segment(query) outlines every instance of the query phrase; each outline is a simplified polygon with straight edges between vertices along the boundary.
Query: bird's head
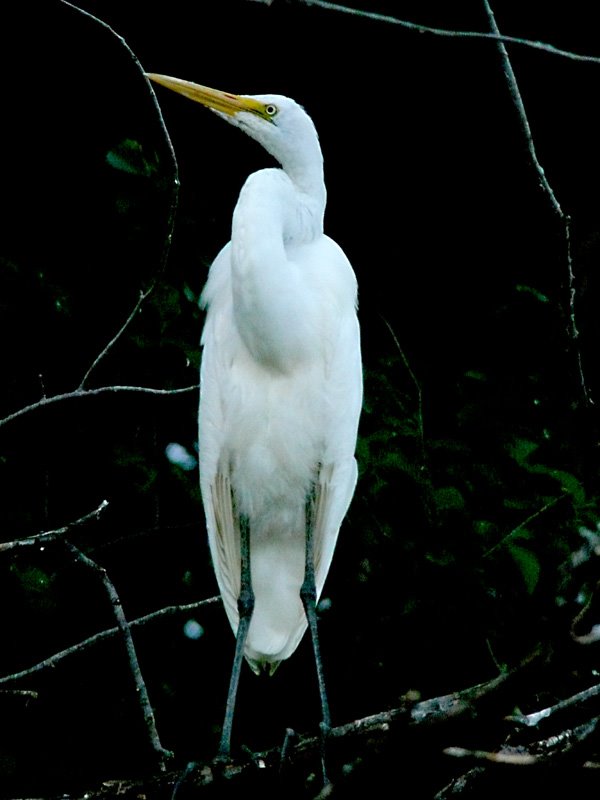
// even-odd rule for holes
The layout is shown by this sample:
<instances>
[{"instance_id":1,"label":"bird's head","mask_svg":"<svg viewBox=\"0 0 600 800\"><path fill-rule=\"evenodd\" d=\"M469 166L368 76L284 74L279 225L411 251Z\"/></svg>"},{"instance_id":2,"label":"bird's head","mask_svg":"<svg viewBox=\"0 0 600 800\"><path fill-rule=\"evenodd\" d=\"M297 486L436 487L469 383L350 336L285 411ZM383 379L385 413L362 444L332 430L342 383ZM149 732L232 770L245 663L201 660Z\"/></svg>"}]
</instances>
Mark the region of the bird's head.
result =
<instances>
[{"instance_id":1,"label":"bird's head","mask_svg":"<svg viewBox=\"0 0 600 800\"><path fill-rule=\"evenodd\" d=\"M232 125L239 128L261 144L286 170L292 173L305 166L303 162L310 161L311 165L322 164L322 157L316 129L311 119L301 106L290 98L279 95L263 95L249 96L232 94L180 79L148 72L148 78L209 108Z\"/></svg>"}]
</instances>

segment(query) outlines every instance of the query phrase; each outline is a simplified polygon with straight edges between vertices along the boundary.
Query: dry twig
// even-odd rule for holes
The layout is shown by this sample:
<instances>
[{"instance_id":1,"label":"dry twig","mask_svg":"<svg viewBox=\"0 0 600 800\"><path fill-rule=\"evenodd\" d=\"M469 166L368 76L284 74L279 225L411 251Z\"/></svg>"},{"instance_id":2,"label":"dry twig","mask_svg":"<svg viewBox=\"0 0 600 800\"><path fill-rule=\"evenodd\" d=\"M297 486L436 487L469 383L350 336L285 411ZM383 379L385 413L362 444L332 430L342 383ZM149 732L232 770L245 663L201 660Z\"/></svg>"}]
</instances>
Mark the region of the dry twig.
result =
<instances>
[{"instance_id":1,"label":"dry twig","mask_svg":"<svg viewBox=\"0 0 600 800\"><path fill-rule=\"evenodd\" d=\"M103 500L95 510L83 516L82 517L59 528L44 532L21 539L0 543L0 552L5 552L17 548L35 546L42 546L70 533L75 529L78 528L91 521L97 521L102 513L109 505L108 500Z\"/></svg>"},{"instance_id":2,"label":"dry twig","mask_svg":"<svg viewBox=\"0 0 600 800\"><path fill-rule=\"evenodd\" d=\"M0 427L39 409L67 400L101 396L106 394L131 393L146 394L156 396L166 396L177 395L197 391L199 387L195 384L187 387L172 389L158 389L149 387L129 386L107 386L94 389L77 389L73 391L59 394L49 397L45 397L38 401L22 408L12 413L0 420Z\"/></svg>"},{"instance_id":3,"label":"dry twig","mask_svg":"<svg viewBox=\"0 0 600 800\"><path fill-rule=\"evenodd\" d=\"M165 229L165 235L157 271L148 289L141 292L139 297L123 325L94 359L76 389L48 397L42 385L42 398L0 419L0 428L30 413L63 401L114 393L139 393L168 396L197 390L197 385L172 390L130 386L107 386L94 389L84 388L91 374L101 361L105 358L128 328L140 309L143 303L153 290L160 275L166 266L171 244L177 206L179 185L178 170L174 149L157 100L150 82L146 79L144 70L138 59L122 37L117 34L108 24L88 12L81 9L66 0L61 0L62 4L101 28L118 40L131 59L139 73L153 106L167 155L171 172L171 194Z\"/></svg>"},{"instance_id":4,"label":"dry twig","mask_svg":"<svg viewBox=\"0 0 600 800\"><path fill-rule=\"evenodd\" d=\"M120 628L116 626L95 634L61 651L54 654L40 662L18 672L0 677L0 685L9 683L13 683L50 668L54 668L63 660L73 655L81 653L88 648L119 634ZM128 622L130 628L141 627L162 617L191 612L208 605L219 604L220 596L217 596L187 604L168 606Z\"/></svg>"},{"instance_id":5,"label":"dry twig","mask_svg":"<svg viewBox=\"0 0 600 800\"><path fill-rule=\"evenodd\" d=\"M302 5L318 7L326 10L345 14L388 24L392 24L417 33L449 38L476 40L485 40L518 45L575 61L594 64L600 64L600 56L590 56L559 48L545 42L519 37L501 34L497 32L473 31L446 29L416 23L393 16L350 7L324 0L295 0Z\"/></svg>"},{"instance_id":6,"label":"dry twig","mask_svg":"<svg viewBox=\"0 0 600 800\"><path fill-rule=\"evenodd\" d=\"M137 697L141 708L150 744L157 758L157 763L160 771L166 771L166 759L173 755L162 746L156 726L154 715L144 680L140 668L132 635L117 592L105 569L101 567L74 545L65 540L64 544L67 549L74 557L76 561L94 573L101 581L110 600L114 615L125 645L131 672L135 684Z\"/></svg>"},{"instance_id":7,"label":"dry twig","mask_svg":"<svg viewBox=\"0 0 600 800\"><path fill-rule=\"evenodd\" d=\"M548 180L538 157L530 125L514 71L504 42L502 38L489 0L482 0L493 33L497 38L497 47L502 59L504 73L513 102L516 108L532 164L538 176L540 184L550 203L553 210L560 220L563 226L565 249L565 255L568 273L569 297L569 336L574 351L583 403L586 408L592 405L592 399L588 391L583 369L581 350L579 346L579 332L576 320L575 300L576 296L576 284L573 261L571 241L571 217L565 213L554 192Z\"/></svg>"}]
</instances>

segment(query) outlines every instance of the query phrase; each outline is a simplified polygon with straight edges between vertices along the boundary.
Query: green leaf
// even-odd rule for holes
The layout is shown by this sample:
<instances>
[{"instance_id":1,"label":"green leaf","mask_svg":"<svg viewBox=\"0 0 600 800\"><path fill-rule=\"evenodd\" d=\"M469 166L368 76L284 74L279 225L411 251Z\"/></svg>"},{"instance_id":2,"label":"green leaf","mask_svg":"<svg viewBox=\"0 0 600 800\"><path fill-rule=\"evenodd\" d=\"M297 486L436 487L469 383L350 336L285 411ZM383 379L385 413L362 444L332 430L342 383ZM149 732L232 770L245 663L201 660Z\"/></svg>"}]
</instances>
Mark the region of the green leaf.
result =
<instances>
[{"instance_id":1,"label":"green leaf","mask_svg":"<svg viewBox=\"0 0 600 800\"><path fill-rule=\"evenodd\" d=\"M21 568L14 564L10 567L12 572L17 575L24 589L28 592L39 594L47 591L51 583L51 578L46 572L36 567L27 567Z\"/></svg>"},{"instance_id":2,"label":"green leaf","mask_svg":"<svg viewBox=\"0 0 600 800\"><path fill-rule=\"evenodd\" d=\"M516 460L518 464L527 468L531 468L524 463L530 455L538 449L538 444L530 440L518 438L509 447L510 455Z\"/></svg>"},{"instance_id":3,"label":"green leaf","mask_svg":"<svg viewBox=\"0 0 600 800\"><path fill-rule=\"evenodd\" d=\"M536 555L529 550L513 543L509 544L509 551L519 570L523 578L527 592L532 595L538 583L541 570L541 566L539 560Z\"/></svg>"},{"instance_id":4,"label":"green leaf","mask_svg":"<svg viewBox=\"0 0 600 800\"><path fill-rule=\"evenodd\" d=\"M484 537L490 536L496 532L497 526L493 522L483 519L478 520L474 520L473 524L473 528L476 535Z\"/></svg>"},{"instance_id":5,"label":"green leaf","mask_svg":"<svg viewBox=\"0 0 600 800\"><path fill-rule=\"evenodd\" d=\"M145 157L142 146L140 143L132 139L125 139L115 147L107 152L106 159L107 163L114 168L123 172L134 175L145 177L150 177L157 172L157 165L155 159L153 163Z\"/></svg>"},{"instance_id":6,"label":"green leaf","mask_svg":"<svg viewBox=\"0 0 600 800\"><path fill-rule=\"evenodd\" d=\"M581 505L585 504L585 490L577 478L570 473L560 470L548 469L548 474L555 479L560 482L563 491L571 495L575 503Z\"/></svg>"},{"instance_id":7,"label":"green leaf","mask_svg":"<svg viewBox=\"0 0 600 800\"><path fill-rule=\"evenodd\" d=\"M550 302L549 297L533 287L528 286L519 284L515 287L517 292L531 295L541 303L546 303Z\"/></svg>"},{"instance_id":8,"label":"green leaf","mask_svg":"<svg viewBox=\"0 0 600 800\"><path fill-rule=\"evenodd\" d=\"M460 491L454 486L446 486L434 490L434 499L438 508L443 511L456 511L463 510L465 506L465 501Z\"/></svg>"}]
</instances>

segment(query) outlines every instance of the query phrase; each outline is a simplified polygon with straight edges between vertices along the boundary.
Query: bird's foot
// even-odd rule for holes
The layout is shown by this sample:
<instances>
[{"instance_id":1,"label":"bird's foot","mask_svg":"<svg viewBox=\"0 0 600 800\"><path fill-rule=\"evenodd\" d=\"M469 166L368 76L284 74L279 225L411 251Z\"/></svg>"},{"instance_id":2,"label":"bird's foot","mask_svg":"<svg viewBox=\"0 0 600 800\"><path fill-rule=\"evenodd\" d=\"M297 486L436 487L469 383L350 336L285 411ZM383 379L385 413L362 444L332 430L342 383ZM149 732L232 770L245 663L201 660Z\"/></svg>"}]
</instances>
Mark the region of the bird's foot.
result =
<instances>
[{"instance_id":1,"label":"bird's foot","mask_svg":"<svg viewBox=\"0 0 600 800\"><path fill-rule=\"evenodd\" d=\"M331 724L327 721L322 721L319 726L320 730L320 754L324 792L332 784L328 777L326 764L327 762L327 742L331 729Z\"/></svg>"},{"instance_id":2,"label":"bird's foot","mask_svg":"<svg viewBox=\"0 0 600 800\"><path fill-rule=\"evenodd\" d=\"M284 739L280 750L279 769L280 774L283 773L289 761L289 756L290 750L297 736L296 732L291 728L286 728Z\"/></svg>"},{"instance_id":3,"label":"bird's foot","mask_svg":"<svg viewBox=\"0 0 600 800\"><path fill-rule=\"evenodd\" d=\"M180 800L182 796L183 787L195 769L198 765L198 763L194 761L190 761L180 775L175 783L171 796L171 800Z\"/></svg>"}]
</instances>

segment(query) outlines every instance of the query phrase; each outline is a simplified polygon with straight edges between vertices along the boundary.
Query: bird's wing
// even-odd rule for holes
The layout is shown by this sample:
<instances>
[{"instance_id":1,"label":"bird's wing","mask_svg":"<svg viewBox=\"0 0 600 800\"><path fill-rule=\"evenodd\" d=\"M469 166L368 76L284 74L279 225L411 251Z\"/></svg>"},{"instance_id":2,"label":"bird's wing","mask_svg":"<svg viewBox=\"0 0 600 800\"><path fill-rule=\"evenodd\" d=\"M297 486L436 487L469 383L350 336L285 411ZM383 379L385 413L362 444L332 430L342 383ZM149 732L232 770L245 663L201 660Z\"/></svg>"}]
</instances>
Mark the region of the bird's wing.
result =
<instances>
[{"instance_id":1,"label":"bird's wing","mask_svg":"<svg viewBox=\"0 0 600 800\"><path fill-rule=\"evenodd\" d=\"M232 339L236 329L231 325L231 295L230 258L231 248L228 243L221 251L211 266L209 277L201 298L201 306L209 306L202 338L204 347L201 366L199 429L200 481L210 549L217 580L227 614L235 632L238 625L238 613L237 602L240 590L240 541L239 524L234 508L228 462L223 458L225 401L237 390L229 382L230 372L227 368L227 363L236 344Z\"/></svg>"},{"instance_id":2,"label":"bird's wing","mask_svg":"<svg viewBox=\"0 0 600 800\"><path fill-rule=\"evenodd\" d=\"M321 242L321 258L337 276L333 284L329 307L335 307L337 326L329 332L325 362L326 384L326 421L327 441L323 460L315 482L312 520L317 594L321 592L331 563L340 526L349 507L357 481L357 465L354 455L356 444L358 421L362 404L362 370L359 326L356 314L356 279L346 256L336 243L324 235Z\"/></svg>"},{"instance_id":3,"label":"bird's wing","mask_svg":"<svg viewBox=\"0 0 600 800\"><path fill-rule=\"evenodd\" d=\"M209 522L209 540L219 586L227 614L232 626L236 631L239 619L237 602L241 586L240 539L239 522L233 510L232 495L229 475L222 471L217 471L211 486L211 506L212 524Z\"/></svg>"}]
</instances>

